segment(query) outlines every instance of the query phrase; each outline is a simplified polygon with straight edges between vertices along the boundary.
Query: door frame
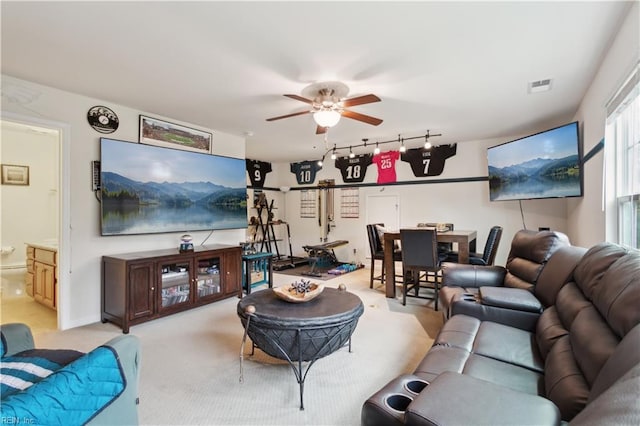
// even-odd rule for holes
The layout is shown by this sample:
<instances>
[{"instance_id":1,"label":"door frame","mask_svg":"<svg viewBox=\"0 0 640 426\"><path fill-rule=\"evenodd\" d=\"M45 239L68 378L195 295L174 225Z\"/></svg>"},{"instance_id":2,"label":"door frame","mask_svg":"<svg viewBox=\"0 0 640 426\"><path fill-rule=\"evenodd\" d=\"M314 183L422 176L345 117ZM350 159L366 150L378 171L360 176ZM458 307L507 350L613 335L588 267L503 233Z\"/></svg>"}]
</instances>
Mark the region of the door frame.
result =
<instances>
[{"instance_id":1,"label":"door frame","mask_svg":"<svg viewBox=\"0 0 640 426\"><path fill-rule=\"evenodd\" d=\"M58 234L59 238L58 245L58 257L57 261L58 283L57 329L64 330L70 327L71 285L71 217L70 190L70 135L71 126L66 123L3 111L1 120L24 125L30 125L47 128L58 132L59 166L58 186L59 190L58 202L59 213Z\"/></svg>"}]
</instances>

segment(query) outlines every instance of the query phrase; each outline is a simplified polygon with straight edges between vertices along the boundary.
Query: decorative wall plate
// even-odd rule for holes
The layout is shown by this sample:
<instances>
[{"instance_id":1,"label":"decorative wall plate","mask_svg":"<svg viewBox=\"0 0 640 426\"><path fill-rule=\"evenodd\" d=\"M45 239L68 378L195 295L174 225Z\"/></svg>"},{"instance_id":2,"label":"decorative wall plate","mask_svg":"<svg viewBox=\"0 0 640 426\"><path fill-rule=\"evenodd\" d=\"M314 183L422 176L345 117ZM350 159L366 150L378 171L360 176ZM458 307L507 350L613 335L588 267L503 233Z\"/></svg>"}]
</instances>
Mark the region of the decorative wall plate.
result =
<instances>
[{"instance_id":1,"label":"decorative wall plate","mask_svg":"<svg viewBox=\"0 0 640 426\"><path fill-rule=\"evenodd\" d=\"M98 132L105 134L113 133L119 127L119 120L117 116L110 108L103 106L95 106L90 108L87 114L87 119L91 127Z\"/></svg>"}]
</instances>

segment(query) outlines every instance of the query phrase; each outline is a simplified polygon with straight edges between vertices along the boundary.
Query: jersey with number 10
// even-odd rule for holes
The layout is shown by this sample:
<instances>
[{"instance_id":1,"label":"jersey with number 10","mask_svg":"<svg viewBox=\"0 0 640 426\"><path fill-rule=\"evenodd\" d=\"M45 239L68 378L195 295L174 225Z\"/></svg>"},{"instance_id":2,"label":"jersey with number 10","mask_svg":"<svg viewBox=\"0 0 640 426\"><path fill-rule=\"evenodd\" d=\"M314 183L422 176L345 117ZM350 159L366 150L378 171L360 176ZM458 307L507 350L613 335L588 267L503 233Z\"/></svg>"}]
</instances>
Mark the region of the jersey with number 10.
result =
<instances>
[{"instance_id":1,"label":"jersey with number 10","mask_svg":"<svg viewBox=\"0 0 640 426\"><path fill-rule=\"evenodd\" d=\"M296 175L297 183L300 184L309 184L315 181L316 172L322 169L322 166L318 165L317 161L302 161L304 162L292 163L290 165L290 171Z\"/></svg>"},{"instance_id":2,"label":"jersey with number 10","mask_svg":"<svg viewBox=\"0 0 640 426\"><path fill-rule=\"evenodd\" d=\"M367 167L372 164L372 154L362 154L356 156L353 158L345 157L337 158L335 161L335 167L340 170L344 183L356 183L363 182L366 172Z\"/></svg>"},{"instance_id":3,"label":"jersey with number 10","mask_svg":"<svg viewBox=\"0 0 640 426\"><path fill-rule=\"evenodd\" d=\"M246 159L246 169L249 175L250 180L253 187L258 188L263 188L266 174L272 171L271 163L255 160Z\"/></svg>"},{"instance_id":4,"label":"jersey with number 10","mask_svg":"<svg viewBox=\"0 0 640 426\"><path fill-rule=\"evenodd\" d=\"M387 151L378 154L373 157L372 161L377 165L378 171L377 184L385 183L389 183L396 182L397 178L395 168L395 163L399 158L399 151Z\"/></svg>"}]
</instances>

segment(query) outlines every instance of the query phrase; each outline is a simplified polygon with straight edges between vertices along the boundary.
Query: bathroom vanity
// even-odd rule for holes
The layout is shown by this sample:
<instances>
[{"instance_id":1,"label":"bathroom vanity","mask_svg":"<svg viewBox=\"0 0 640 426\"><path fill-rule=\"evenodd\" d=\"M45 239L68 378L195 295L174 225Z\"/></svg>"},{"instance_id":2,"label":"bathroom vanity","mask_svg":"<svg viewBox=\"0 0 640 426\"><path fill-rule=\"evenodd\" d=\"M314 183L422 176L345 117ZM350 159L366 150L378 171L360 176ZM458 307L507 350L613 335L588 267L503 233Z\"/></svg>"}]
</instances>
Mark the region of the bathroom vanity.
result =
<instances>
[{"instance_id":1,"label":"bathroom vanity","mask_svg":"<svg viewBox=\"0 0 640 426\"><path fill-rule=\"evenodd\" d=\"M41 243L27 243L26 250L27 263L26 292L38 302L53 309L57 309L57 255L58 251L57 244Z\"/></svg>"}]
</instances>

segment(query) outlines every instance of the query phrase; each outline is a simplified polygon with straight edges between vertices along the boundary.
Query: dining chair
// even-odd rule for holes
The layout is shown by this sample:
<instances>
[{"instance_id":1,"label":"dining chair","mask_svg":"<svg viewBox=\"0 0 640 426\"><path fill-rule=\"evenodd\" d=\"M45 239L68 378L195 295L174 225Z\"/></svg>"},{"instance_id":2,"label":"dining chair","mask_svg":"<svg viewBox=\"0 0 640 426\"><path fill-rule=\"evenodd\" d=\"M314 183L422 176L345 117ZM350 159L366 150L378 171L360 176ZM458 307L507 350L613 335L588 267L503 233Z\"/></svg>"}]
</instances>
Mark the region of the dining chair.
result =
<instances>
[{"instance_id":1,"label":"dining chair","mask_svg":"<svg viewBox=\"0 0 640 426\"><path fill-rule=\"evenodd\" d=\"M377 280L384 284L385 274L384 251L381 234L385 232L380 232L384 227L384 223L380 223L376 224L370 224L366 225L369 245L371 256L370 279L370 288L373 288L373 283ZM375 261L380 260L382 264L381 266L382 270L380 275L374 277ZM402 260L402 254L401 250L394 247L394 261L398 261Z\"/></svg>"},{"instance_id":2,"label":"dining chair","mask_svg":"<svg viewBox=\"0 0 640 426\"><path fill-rule=\"evenodd\" d=\"M499 226L494 226L490 229L483 253L469 253L469 264L484 266L490 266L494 264L499 244L501 239L503 228ZM443 260L449 262L459 263L458 255L458 251L450 251Z\"/></svg>"},{"instance_id":3,"label":"dining chair","mask_svg":"<svg viewBox=\"0 0 640 426\"><path fill-rule=\"evenodd\" d=\"M445 242L438 242L437 245L439 254L441 258L453 250L453 243ZM454 231L454 223L440 223L442 224L431 222L427 222L425 223L418 223L416 227L425 227L438 228L438 225L444 225L447 231Z\"/></svg>"},{"instance_id":4,"label":"dining chair","mask_svg":"<svg viewBox=\"0 0 640 426\"><path fill-rule=\"evenodd\" d=\"M439 274L440 264L438 256L437 241L437 230L433 228L420 228L416 229L400 229L400 238L402 249L402 263L403 267L402 304L406 306L406 297L415 297L434 301L435 310L438 311L438 298ZM419 289L429 289L433 294L426 296L421 294ZM413 290L413 294L409 293Z\"/></svg>"}]
</instances>

